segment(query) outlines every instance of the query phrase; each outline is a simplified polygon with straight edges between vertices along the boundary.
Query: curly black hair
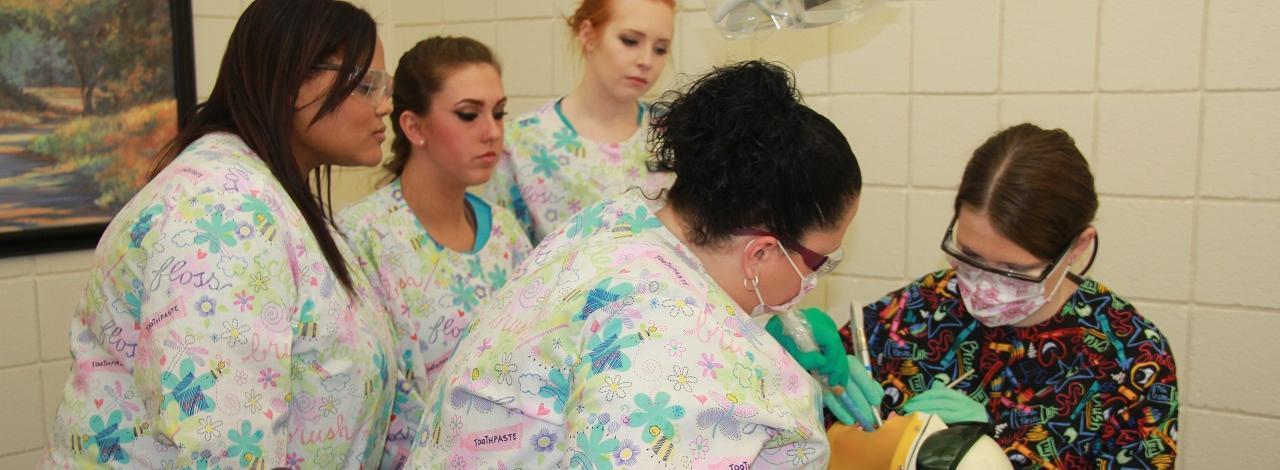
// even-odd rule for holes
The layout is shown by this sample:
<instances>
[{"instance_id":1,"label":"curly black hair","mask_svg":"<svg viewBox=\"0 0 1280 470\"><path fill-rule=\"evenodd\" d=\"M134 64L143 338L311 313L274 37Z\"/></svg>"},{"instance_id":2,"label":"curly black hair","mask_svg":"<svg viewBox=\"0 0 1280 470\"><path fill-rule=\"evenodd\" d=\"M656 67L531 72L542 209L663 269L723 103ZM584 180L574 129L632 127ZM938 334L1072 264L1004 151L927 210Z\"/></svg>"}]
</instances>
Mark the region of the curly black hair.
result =
<instances>
[{"instance_id":1,"label":"curly black hair","mask_svg":"<svg viewBox=\"0 0 1280 470\"><path fill-rule=\"evenodd\" d=\"M732 230L751 227L769 230L781 238L797 242L812 229L831 229L839 224L862 189L860 167L846 139L831 121L804 105L789 70L778 64L754 59L717 68L693 81L686 91L669 91L654 107L659 110L650 129L649 143L655 169L674 172L677 178L667 194L668 203L679 212L689 226L689 240L698 245L716 244L730 238Z\"/></svg>"}]
</instances>

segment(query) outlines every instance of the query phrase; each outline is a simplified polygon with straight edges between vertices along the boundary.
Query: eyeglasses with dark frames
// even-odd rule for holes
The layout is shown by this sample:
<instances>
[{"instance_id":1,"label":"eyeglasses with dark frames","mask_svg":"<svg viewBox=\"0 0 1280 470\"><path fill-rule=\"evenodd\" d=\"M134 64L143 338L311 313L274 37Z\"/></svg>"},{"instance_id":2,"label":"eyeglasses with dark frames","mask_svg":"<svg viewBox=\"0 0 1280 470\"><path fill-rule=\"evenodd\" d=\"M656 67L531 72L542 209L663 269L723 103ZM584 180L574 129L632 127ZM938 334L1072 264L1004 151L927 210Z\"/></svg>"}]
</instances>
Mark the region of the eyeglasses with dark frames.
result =
<instances>
[{"instance_id":1,"label":"eyeglasses with dark frames","mask_svg":"<svg viewBox=\"0 0 1280 470\"><path fill-rule=\"evenodd\" d=\"M840 248L828 255L818 253L794 241L779 236L766 230L751 228L744 228L731 231L732 235L751 236L771 236L778 239L783 246L800 254L805 265L811 270L819 275L825 275L834 270L842 260L844 249Z\"/></svg>"}]
</instances>

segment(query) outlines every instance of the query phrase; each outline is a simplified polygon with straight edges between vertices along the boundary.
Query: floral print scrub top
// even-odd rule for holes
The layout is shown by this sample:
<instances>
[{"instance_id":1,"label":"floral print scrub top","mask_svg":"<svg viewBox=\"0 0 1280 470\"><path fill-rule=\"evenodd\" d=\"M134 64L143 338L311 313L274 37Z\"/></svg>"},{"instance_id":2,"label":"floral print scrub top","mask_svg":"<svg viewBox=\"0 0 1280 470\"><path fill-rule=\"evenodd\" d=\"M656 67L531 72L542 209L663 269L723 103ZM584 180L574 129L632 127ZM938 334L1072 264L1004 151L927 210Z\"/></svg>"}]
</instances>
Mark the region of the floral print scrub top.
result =
<instances>
[{"instance_id":1,"label":"floral print scrub top","mask_svg":"<svg viewBox=\"0 0 1280 470\"><path fill-rule=\"evenodd\" d=\"M119 467L144 468L372 468L381 459L398 369L392 326L363 274L350 263L354 292L350 296L334 276L301 215L263 161L236 135L210 134L195 141L116 215L99 243L86 292L70 326L73 368L53 425L47 465L54 468ZM339 247L346 258L353 259L335 232Z\"/></svg>"},{"instance_id":2,"label":"floral print scrub top","mask_svg":"<svg viewBox=\"0 0 1280 470\"><path fill-rule=\"evenodd\" d=\"M655 197L674 182L674 175L666 172L650 172L647 163L650 158L646 145L649 128L650 105L640 103L637 119L639 127L629 139L616 143L597 143L581 136L559 109L562 98L546 103L535 111L521 116L505 131L505 151L482 195L488 200L514 211L535 245L567 219L583 208L606 198L614 197L633 187L640 187L648 196Z\"/></svg>"},{"instance_id":3,"label":"floral print scrub top","mask_svg":"<svg viewBox=\"0 0 1280 470\"><path fill-rule=\"evenodd\" d=\"M817 383L712 280L695 256L656 218L644 200L630 193L588 207L543 241L497 297L479 311L430 395L410 466L414 468L606 468L676 466L704 468L824 467L828 457Z\"/></svg>"},{"instance_id":4,"label":"floral print scrub top","mask_svg":"<svg viewBox=\"0 0 1280 470\"><path fill-rule=\"evenodd\" d=\"M472 252L458 252L439 244L431 238L402 196L401 180L397 179L341 213L338 225L347 236L361 267L371 280L379 286L381 300L393 318L399 339L399 347L410 383L401 385L397 398L383 467L396 467L402 465L413 442L413 429L421 415L421 400L444 364L452 355L459 338L478 306L488 299L510 279L511 274L531 249L523 230L508 210L491 207L478 197L468 194L466 199L475 214L477 237Z\"/></svg>"},{"instance_id":5,"label":"floral print scrub top","mask_svg":"<svg viewBox=\"0 0 1280 470\"><path fill-rule=\"evenodd\" d=\"M1138 313L1132 304L1092 279L1072 278L1080 286L1056 316L1031 327L985 327L969 315L957 289L954 269L933 272L865 307L864 323L875 376L886 388L885 408L894 408L929 388L931 382L957 377L971 370L976 372L954 387L985 406L994 426L994 436L1016 468L1041 469L1114 468L1155 470L1172 468L1177 453L1178 423L1178 389L1174 360L1169 343L1154 324ZM853 341L849 327L840 330L848 347Z\"/></svg>"}]
</instances>

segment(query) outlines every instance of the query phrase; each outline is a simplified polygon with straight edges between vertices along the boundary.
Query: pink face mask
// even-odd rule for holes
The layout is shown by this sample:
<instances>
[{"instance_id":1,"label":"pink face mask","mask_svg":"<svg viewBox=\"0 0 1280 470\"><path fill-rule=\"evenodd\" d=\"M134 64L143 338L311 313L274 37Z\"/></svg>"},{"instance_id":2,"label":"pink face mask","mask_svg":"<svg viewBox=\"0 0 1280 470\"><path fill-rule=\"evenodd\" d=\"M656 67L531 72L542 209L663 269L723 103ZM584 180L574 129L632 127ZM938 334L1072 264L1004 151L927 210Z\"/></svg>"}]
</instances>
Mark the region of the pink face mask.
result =
<instances>
[{"instance_id":1,"label":"pink face mask","mask_svg":"<svg viewBox=\"0 0 1280 470\"><path fill-rule=\"evenodd\" d=\"M949 259L951 266L955 269L957 282L961 296L969 313L985 326L994 327L1016 324L1031 316L1047 303L1047 298L1053 296L1061 285L1065 276L1059 277L1050 293L1046 296L1043 282L1038 283L1014 279L985 271L954 259Z\"/></svg>"}]
</instances>

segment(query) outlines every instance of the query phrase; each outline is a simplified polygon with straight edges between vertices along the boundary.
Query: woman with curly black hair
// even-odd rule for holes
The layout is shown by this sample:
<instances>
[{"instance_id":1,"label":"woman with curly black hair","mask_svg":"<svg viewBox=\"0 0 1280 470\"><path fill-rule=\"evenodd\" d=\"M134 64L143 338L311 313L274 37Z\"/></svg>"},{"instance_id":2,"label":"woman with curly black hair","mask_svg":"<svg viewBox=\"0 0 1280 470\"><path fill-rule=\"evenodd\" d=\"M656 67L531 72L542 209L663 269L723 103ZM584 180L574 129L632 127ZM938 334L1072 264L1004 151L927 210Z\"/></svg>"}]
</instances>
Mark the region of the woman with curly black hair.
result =
<instances>
[{"instance_id":1,"label":"woman with curly black hair","mask_svg":"<svg viewBox=\"0 0 1280 470\"><path fill-rule=\"evenodd\" d=\"M751 61L720 68L695 81L686 92L671 94L650 135L657 165L677 174L664 206L633 191L588 207L549 235L492 301L475 313L474 321L432 390L412 465L429 468L447 463L468 468L515 464L537 467L680 464L713 467L825 467L828 452L817 385L777 342L753 323L751 316L774 313L789 307L839 261L839 247L858 207L861 184L860 168L844 137L830 121L802 104L789 72L768 62Z\"/></svg>"}]
</instances>

